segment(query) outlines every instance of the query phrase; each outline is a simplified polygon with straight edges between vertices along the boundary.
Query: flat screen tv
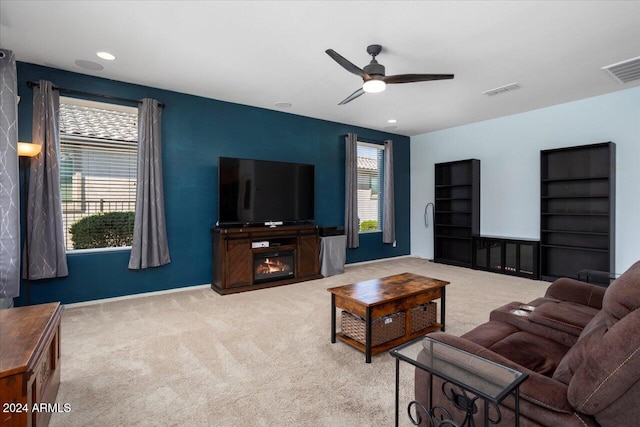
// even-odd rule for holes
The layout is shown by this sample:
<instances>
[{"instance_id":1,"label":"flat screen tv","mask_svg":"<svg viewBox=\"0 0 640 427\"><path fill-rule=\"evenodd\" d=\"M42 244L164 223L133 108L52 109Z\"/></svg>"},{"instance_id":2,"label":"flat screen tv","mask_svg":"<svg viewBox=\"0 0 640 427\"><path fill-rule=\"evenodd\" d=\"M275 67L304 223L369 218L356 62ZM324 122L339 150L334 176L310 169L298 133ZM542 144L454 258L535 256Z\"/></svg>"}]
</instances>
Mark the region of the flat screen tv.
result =
<instances>
[{"instance_id":1,"label":"flat screen tv","mask_svg":"<svg viewBox=\"0 0 640 427\"><path fill-rule=\"evenodd\" d=\"M313 221L314 217L314 165L273 161L220 157L218 171L219 195L218 204L219 210L218 225L270 225L295 224Z\"/></svg>"}]
</instances>

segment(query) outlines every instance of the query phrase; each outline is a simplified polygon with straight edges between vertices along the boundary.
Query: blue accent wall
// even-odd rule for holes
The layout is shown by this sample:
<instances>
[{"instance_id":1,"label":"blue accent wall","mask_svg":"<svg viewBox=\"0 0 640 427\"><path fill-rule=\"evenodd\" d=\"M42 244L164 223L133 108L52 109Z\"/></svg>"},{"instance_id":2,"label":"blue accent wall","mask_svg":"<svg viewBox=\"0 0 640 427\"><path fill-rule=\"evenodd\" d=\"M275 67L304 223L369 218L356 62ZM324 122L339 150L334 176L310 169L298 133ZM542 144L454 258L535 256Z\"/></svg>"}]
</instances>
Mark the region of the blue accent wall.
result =
<instances>
[{"instance_id":1,"label":"blue accent wall","mask_svg":"<svg viewBox=\"0 0 640 427\"><path fill-rule=\"evenodd\" d=\"M31 282L31 304L55 301L71 303L211 283L212 250L210 229L217 221L217 165L219 156L250 158L315 164L316 174L315 212L317 225L344 225L344 136L348 131L373 140L393 139L394 155L397 247L383 244L381 233L361 234L359 249L347 250L347 264L410 254L410 141L408 137L332 122L111 80L20 62L17 66L19 96L19 141L31 141L32 113L32 90L26 85L27 81L48 80L63 88L131 99L154 98L165 104L162 119L165 204L169 245L172 262L166 266L134 272L127 268L130 250L68 255L69 277ZM25 284L15 305L25 305Z\"/></svg>"}]
</instances>

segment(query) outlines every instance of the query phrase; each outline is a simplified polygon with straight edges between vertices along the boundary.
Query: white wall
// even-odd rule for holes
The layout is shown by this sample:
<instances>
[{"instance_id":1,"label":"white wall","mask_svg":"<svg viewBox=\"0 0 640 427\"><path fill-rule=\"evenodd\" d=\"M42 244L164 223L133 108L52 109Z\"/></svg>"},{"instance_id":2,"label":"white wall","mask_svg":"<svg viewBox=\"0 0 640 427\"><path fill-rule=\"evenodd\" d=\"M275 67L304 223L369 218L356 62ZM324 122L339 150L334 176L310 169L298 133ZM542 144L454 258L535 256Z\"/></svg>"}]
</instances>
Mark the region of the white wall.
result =
<instances>
[{"instance_id":1,"label":"white wall","mask_svg":"<svg viewBox=\"0 0 640 427\"><path fill-rule=\"evenodd\" d=\"M540 209L539 196L540 150L612 141L616 144L616 271L622 272L640 258L640 87L501 118L419 135L411 138L411 252L415 256L433 259L433 228L425 229L423 216L425 205L434 201L434 163L475 158L481 160L481 234L539 239ZM520 91L500 96L524 96ZM500 102L500 97L496 97L494 102Z\"/></svg>"}]
</instances>

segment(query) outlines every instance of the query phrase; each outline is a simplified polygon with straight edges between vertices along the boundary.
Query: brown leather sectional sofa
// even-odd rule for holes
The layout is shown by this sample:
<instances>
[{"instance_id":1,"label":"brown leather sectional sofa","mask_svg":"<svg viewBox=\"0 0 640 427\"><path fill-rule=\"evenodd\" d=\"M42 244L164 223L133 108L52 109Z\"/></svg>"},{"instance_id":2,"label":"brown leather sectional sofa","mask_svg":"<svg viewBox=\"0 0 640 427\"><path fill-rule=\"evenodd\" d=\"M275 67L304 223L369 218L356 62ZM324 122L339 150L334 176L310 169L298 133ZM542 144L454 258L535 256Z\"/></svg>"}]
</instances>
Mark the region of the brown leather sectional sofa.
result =
<instances>
[{"instance_id":1,"label":"brown leather sectional sofa","mask_svg":"<svg viewBox=\"0 0 640 427\"><path fill-rule=\"evenodd\" d=\"M493 311L488 322L459 337L440 332L428 334L433 338L529 374L529 378L520 386L520 426L585 426L619 427L640 425L640 260L606 288L566 278L556 280L547 290L545 296L528 303L511 303ZM500 426L513 426L515 397L509 395L499 407ZM440 383L434 386L434 406L441 405L448 409L456 421L464 420L464 414L442 395ZM416 401L428 402L428 374L416 368ZM474 417L477 425L483 425L483 405L477 405L477 412ZM498 418L490 409L490 417L494 419Z\"/></svg>"}]
</instances>

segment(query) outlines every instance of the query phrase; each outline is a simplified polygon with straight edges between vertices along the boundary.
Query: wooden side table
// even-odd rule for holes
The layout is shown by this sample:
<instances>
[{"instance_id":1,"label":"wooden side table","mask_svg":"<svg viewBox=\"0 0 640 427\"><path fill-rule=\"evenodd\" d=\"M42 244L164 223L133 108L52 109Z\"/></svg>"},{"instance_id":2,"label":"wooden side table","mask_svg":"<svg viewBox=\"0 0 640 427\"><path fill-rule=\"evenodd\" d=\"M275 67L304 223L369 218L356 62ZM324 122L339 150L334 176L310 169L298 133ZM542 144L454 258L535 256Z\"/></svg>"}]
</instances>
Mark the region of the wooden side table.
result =
<instances>
[{"instance_id":1,"label":"wooden side table","mask_svg":"<svg viewBox=\"0 0 640 427\"><path fill-rule=\"evenodd\" d=\"M331 342L335 343L337 338L346 343L365 353L366 364L371 362L371 356L385 351L438 329L445 331L445 287L449 282L422 276L411 273L404 273L327 289L331 294ZM398 338L372 347L372 320L402 311L405 312L405 334ZM348 312L365 319L365 345L341 333L336 333L336 308L342 308ZM440 298L440 323L436 323L425 328L412 332L410 312L412 308L432 301Z\"/></svg>"},{"instance_id":2,"label":"wooden side table","mask_svg":"<svg viewBox=\"0 0 640 427\"><path fill-rule=\"evenodd\" d=\"M63 309L59 303L44 304L0 310L0 411L0 426L47 426L53 410L57 410L54 405L60 382L60 325ZM38 410L34 411L34 405L38 405Z\"/></svg>"}]
</instances>

